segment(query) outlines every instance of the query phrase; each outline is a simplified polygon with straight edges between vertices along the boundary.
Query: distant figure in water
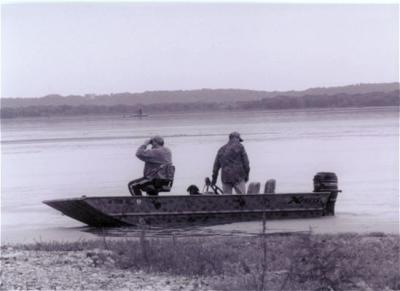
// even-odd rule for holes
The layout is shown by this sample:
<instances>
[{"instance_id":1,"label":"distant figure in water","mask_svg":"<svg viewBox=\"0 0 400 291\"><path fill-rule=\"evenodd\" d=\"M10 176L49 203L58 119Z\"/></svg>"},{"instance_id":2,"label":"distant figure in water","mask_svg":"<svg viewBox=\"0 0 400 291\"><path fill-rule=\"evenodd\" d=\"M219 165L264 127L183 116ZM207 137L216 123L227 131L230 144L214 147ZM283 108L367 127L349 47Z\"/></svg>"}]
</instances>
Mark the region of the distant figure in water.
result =
<instances>
[{"instance_id":1,"label":"distant figure in water","mask_svg":"<svg viewBox=\"0 0 400 291\"><path fill-rule=\"evenodd\" d=\"M172 155L170 150L164 146L164 139L160 136L155 136L148 140L142 145L138 149L136 153L137 158L145 162L144 171L144 177L132 181L127 185L132 196L142 195L142 191L146 192L149 195L158 195L159 192L170 192L173 182L175 168L172 164ZM151 145L150 149L146 148Z\"/></svg>"},{"instance_id":2,"label":"distant figure in water","mask_svg":"<svg viewBox=\"0 0 400 291\"><path fill-rule=\"evenodd\" d=\"M229 135L229 139L228 143L221 147L218 152L214 162L212 180L212 185L215 185L217 181L219 169L221 169L221 177L224 194L232 194L233 188L237 194L246 194L246 183L249 178L249 172L250 170L248 157L245 149L241 142L243 141L238 132L233 132Z\"/></svg>"}]
</instances>

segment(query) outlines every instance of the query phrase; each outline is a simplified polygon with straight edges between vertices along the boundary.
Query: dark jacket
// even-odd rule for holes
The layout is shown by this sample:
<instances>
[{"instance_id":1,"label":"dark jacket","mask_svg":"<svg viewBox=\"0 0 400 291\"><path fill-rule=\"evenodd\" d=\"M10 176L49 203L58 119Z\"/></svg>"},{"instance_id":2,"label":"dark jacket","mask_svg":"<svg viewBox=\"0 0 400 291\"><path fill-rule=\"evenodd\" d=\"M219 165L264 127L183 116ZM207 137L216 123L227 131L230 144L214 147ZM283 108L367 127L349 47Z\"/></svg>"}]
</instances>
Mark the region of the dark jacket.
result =
<instances>
[{"instance_id":1,"label":"dark jacket","mask_svg":"<svg viewBox=\"0 0 400 291\"><path fill-rule=\"evenodd\" d=\"M235 184L239 182L248 180L250 170L248 157L244 147L239 141L235 140L230 140L229 142L220 148L215 159L213 170L213 180L216 181L218 174L219 169L221 168L221 179L223 183L231 184Z\"/></svg>"},{"instance_id":2,"label":"dark jacket","mask_svg":"<svg viewBox=\"0 0 400 291\"><path fill-rule=\"evenodd\" d=\"M150 149L146 149L146 145L142 145L137 149L136 155L139 159L145 162L144 171L144 177L151 179L156 179L154 178L163 179L173 179L173 172L171 178L171 173L170 173L172 165L172 156L171 152L167 147L161 146L154 148Z\"/></svg>"}]
</instances>

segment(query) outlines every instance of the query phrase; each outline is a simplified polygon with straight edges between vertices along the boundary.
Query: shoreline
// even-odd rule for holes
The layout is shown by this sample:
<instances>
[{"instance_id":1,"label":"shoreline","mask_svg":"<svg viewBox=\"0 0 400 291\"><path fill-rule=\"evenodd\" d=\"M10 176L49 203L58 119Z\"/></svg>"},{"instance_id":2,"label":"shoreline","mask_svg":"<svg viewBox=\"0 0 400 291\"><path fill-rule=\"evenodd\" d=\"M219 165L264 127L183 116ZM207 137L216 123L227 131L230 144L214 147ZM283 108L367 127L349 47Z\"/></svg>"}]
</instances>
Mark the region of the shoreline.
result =
<instances>
[{"instance_id":1,"label":"shoreline","mask_svg":"<svg viewBox=\"0 0 400 291\"><path fill-rule=\"evenodd\" d=\"M272 235L268 234L249 237L229 237L183 238L174 236L163 238L148 238L144 231L138 239L113 241L105 238L88 241L69 242L38 242L34 244L8 244L1 247L1 290L19 289L28 290L38 289L53 290L118 290L122 289L139 290L236 290L261 289L262 285L266 289L290 290L321 288L363 290L398 290L400 286L400 277L398 273L399 257L399 235L380 233L357 234L351 233L328 235L305 233Z\"/></svg>"},{"instance_id":2,"label":"shoreline","mask_svg":"<svg viewBox=\"0 0 400 291\"><path fill-rule=\"evenodd\" d=\"M195 289L195 286L201 285L202 281L179 276L172 277L165 274L150 274L140 271L132 271L120 269L114 267L114 260L108 257L111 254L103 250L71 251L60 251L56 252L27 250L19 250L9 246L1 249L1 257L2 269L0 290L122 290L182 290ZM107 256L105 260L99 262L99 256Z\"/></svg>"},{"instance_id":3,"label":"shoreline","mask_svg":"<svg viewBox=\"0 0 400 291\"><path fill-rule=\"evenodd\" d=\"M58 240L65 242L75 242L81 240L91 240L96 239L104 235L110 239L128 239L138 237L139 229L132 227L122 227L105 229L99 232L99 229L89 227L81 223L67 217L58 214L58 220L53 222L54 225L48 225L41 227L34 225L2 225L1 234L1 245L28 243L34 243L38 241L47 242ZM383 233L387 235L399 235L399 223L396 219L397 215L394 214L389 217L385 217L385 224L377 223L367 216L358 217L338 211L334 217L326 217L295 219L275 220L267 220L267 227L266 232L271 234L286 233L294 233L309 232L311 228L313 233L320 235L341 235L345 233L352 233L363 235L370 233ZM168 229L148 228L147 235L155 238L165 236L218 236L235 235L250 236L262 232L262 225L261 221L249 221L247 222L241 222L201 227L193 227L186 229L180 229L174 228Z\"/></svg>"},{"instance_id":4,"label":"shoreline","mask_svg":"<svg viewBox=\"0 0 400 291\"><path fill-rule=\"evenodd\" d=\"M200 116L206 114L212 114L216 115L221 114L245 114L268 113L275 114L303 112L333 112L331 111L344 112L377 110L394 109L398 109L398 105L379 105L377 106L358 106L336 107L320 107L298 108L274 109L245 109L223 110L197 111L191 111L183 112L185 111L167 112L153 112L143 117L132 117L126 116L127 114L120 113L98 114L65 115L33 116L21 116L9 118L0 118L1 122L16 121L37 121L60 120L71 121L84 119L91 120L113 119L132 120L146 120L155 117L182 116Z\"/></svg>"}]
</instances>

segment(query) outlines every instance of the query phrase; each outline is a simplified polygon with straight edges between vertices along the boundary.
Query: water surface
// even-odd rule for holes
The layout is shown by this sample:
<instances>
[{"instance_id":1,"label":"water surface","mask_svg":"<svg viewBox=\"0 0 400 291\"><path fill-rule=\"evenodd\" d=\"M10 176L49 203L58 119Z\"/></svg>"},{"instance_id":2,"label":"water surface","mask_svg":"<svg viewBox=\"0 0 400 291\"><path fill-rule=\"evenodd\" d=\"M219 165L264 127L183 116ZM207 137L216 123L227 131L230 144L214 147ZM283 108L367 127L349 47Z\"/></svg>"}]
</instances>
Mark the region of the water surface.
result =
<instances>
[{"instance_id":1,"label":"water surface","mask_svg":"<svg viewBox=\"0 0 400 291\"><path fill-rule=\"evenodd\" d=\"M129 195L126 185L131 180L141 176L144 164L135 157L135 152L145 139L156 134L165 136L166 145L173 151L173 159L177 169L173 193L185 195L188 184L196 184L202 190L204 178L211 175L212 165L217 151L227 140L229 132L238 131L242 134L251 165L250 181L264 182L271 178L277 179L277 192L293 192L312 191L312 179L316 172L333 171L339 176L339 187L344 191L339 196L336 206L336 216L317 219L274 221L268 223L269 231L302 231L311 228L317 232L377 231L398 232L399 195L399 182L398 109L391 107L378 108L260 112L245 112L163 115L151 116L141 119L117 117L51 118L2 120L1 209L2 214L1 231L3 242L44 240L51 239L64 240L93 237L82 224L67 217L40 202L44 200L85 196L112 196ZM259 232L261 222L246 222L213 227L207 230L221 232Z\"/></svg>"}]
</instances>

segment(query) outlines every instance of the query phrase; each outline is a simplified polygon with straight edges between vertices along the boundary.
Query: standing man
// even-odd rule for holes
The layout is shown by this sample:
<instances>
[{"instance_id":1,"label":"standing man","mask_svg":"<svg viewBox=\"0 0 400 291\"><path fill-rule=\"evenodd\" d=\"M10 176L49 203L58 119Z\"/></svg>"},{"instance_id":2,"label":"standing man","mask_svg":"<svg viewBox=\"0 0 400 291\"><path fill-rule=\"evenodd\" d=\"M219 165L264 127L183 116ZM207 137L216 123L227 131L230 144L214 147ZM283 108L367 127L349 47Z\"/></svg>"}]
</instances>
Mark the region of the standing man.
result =
<instances>
[{"instance_id":1,"label":"standing man","mask_svg":"<svg viewBox=\"0 0 400 291\"><path fill-rule=\"evenodd\" d=\"M172 164L172 155L170 150L164 146L164 139L160 136L155 136L149 140L145 141L145 143L139 147L136 153L137 158L145 162L144 171L144 177L132 181L127 185L132 196L138 195L142 195L141 190L145 191L149 195L158 195L159 192L169 192L172 186L174 176L175 168ZM146 148L151 144L151 150Z\"/></svg>"},{"instance_id":2,"label":"standing man","mask_svg":"<svg viewBox=\"0 0 400 291\"><path fill-rule=\"evenodd\" d=\"M221 167L221 177L224 194L232 194L232 189L235 189L236 194L245 194L246 188L246 183L249 178L249 172L250 170L248 157L244 146L241 144L242 140L238 132L232 132L229 136L229 142L220 148L215 159L212 178L212 184L216 185L219 170Z\"/></svg>"}]
</instances>

